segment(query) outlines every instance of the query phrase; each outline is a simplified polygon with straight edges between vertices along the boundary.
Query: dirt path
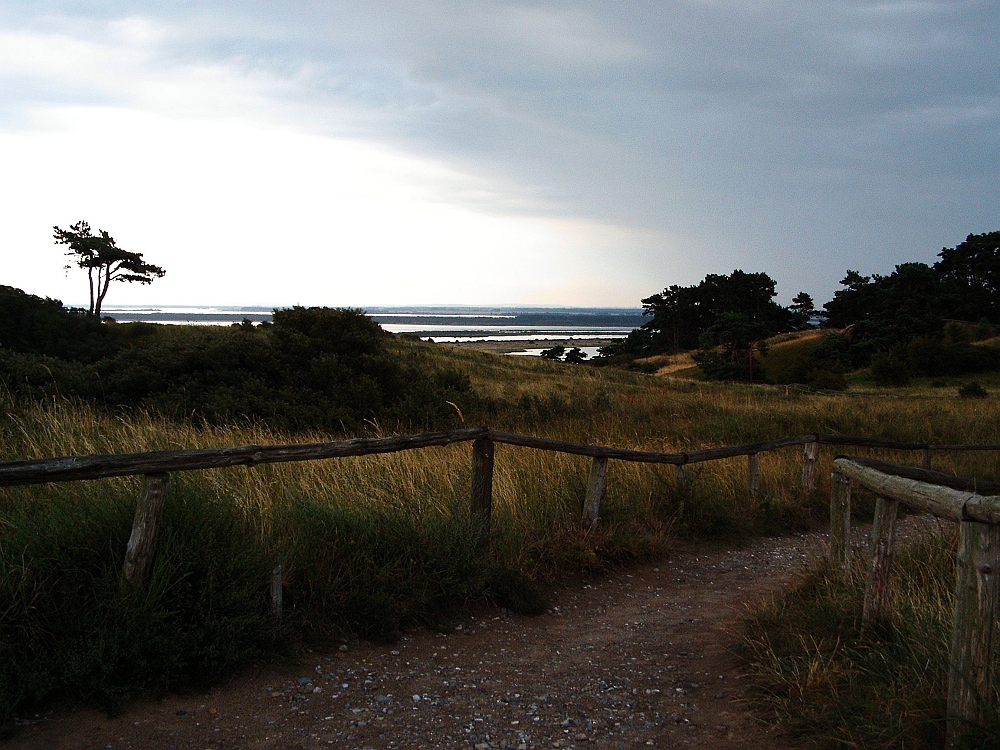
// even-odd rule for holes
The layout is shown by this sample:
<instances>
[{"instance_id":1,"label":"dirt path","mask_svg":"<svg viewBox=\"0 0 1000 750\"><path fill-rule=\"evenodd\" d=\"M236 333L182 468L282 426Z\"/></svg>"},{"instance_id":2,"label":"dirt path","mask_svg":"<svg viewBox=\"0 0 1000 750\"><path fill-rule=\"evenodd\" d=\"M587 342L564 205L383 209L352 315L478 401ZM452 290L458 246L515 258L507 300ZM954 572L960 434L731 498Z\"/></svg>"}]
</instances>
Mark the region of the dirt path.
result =
<instances>
[{"instance_id":1,"label":"dirt path","mask_svg":"<svg viewBox=\"0 0 1000 750\"><path fill-rule=\"evenodd\" d=\"M531 618L484 610L460 623L449 634L415 631L395 645L351 644L336 652L306 654L298 667L278 666L243 674L207 694L133 703L123 715L112 719L94 710L39 716L5 746L13 748L92 748L96 750L127 748L382 748L631 748L692 746L749 750L791 748L787 739L762 726L746 710L747 697L737 659L729 651L735 640L734 628L747 603L780 590L823 550L823 537L813 534L758 541L745 549L691 548L676 550L667 561L558 590L552 614Z\"/></svg>"}]
</instances>

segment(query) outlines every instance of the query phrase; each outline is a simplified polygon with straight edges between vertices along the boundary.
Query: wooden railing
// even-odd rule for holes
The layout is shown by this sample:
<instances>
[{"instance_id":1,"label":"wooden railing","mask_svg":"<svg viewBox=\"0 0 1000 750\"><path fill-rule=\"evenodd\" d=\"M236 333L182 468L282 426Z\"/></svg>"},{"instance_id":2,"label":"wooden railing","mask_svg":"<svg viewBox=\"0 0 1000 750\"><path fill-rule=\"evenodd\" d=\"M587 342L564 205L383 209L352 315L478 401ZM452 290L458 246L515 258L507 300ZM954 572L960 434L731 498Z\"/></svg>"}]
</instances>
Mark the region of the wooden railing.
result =
<instances>
[{"instance_id":1,"label":"wooden railing","mask_svg":"<svg viewBox=\"0 0 1000 750\"><path fill-rule=\"evenodd\" d=\"M0 487L140 475L144 476L144 491L137 508L123 567L125 582L135 587L144 581L155 553L157 536L171 472L360 456L401 451L473 441L471 516L482 528L484 540L488 540L492 513L492 492L495 443L593 457L583 508L584 522L592 526L598 523L608 459L674 465L679 485L688 485L687 465L741 456L747 456L747 488L751 497L759 493L759 453L802 445L802 487L809 492L815 489L820 444L922 452L924 469L930 469L933 451L1000 450L1000 445L942 445L881 440L828 434L811 434L752 443L672 453L630 450L520 435L479 427L410 435L318 443L236 447L119 454L72 456L0 463ZM274 607L280 611L280 570L276 569L273 594Z\"/></svg>"},{"instance_id":2,"label":"wooden railing","mask_svg":"<svg viewBox=\"0 0 1000 750\"><path fill-rule=\"evenodd\" d=\"M959 584L949 686L949 742L954 744L965 726L984 717L981 696L989 696L989 659L997 610L996 570L1000 570L1000 497L982 496L976 492L1000 492L1000 483L977 483L930 470L935 451L1000 451L1000 445L954 445L891 441L827 434L811 434L759 442L673 453L630 450L520 435L480 427L412 435L318 443L74 456L0 463L0 487L142 475L145 487L137 508L123 566L123 583L134 587L143 584L152 562L171 472L371 455L472 441L471 519L479 525L484 543L488 543L492 511L495 443L592 457L582 520L592 527L598 523L608 460L674 465L679 485L688 484L687 466L703 462L747 456L747 492L754 497L759 493L759 453L802 445L802 489L815 490L820 444L922 452L922 468L903 467L870 459L838 458L833 465L831 506L831 558L836 570L847 570L850 563L850 481L855 480L878 495L873 533L874 554L865 597L863 629L875 628L887 611L889 570L892 557L896 511L900 502L961 524L961 548L959 554ZM275 567L271 583L272 610L281 615L281 566Z\"/></svg>"},{"instance_id":3,"label":"wooden railing","mask_svg":"<svg viewBox=\"0 0 1000 750\"><path fill-rule=\"evenodd\" d=\"M890 596L890 572L895 544L895 522L900 504L960 525L955 609L949 659L947 748L959 748L964 733L983 724L992 713L992 661L1000 587L996 576L1000 573L1000 496L978 493L1000 493L1000 483L974 481L927 470L853 457L837 457L834 462L831 485L831 563L837 571L845 575L851 563L850 522L852 480L877 495L871 541L872 552L862 615L862 632L869 633L880 628L887 620Z\"/></svg>"}]
</instances>

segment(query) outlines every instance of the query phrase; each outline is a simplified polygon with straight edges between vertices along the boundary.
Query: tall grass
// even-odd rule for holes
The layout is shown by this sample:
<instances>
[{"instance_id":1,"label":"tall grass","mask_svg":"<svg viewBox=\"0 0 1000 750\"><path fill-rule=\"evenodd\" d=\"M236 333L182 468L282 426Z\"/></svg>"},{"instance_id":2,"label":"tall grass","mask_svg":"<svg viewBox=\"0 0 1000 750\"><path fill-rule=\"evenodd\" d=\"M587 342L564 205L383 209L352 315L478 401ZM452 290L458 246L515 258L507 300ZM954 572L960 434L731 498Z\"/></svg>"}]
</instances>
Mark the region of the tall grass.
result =
<instances>
[{"instance_id":1,"label":"tall grass","mask_svg":"<svg viewBox=\"0 0 1000 750\"><path fill-rule=\"evenodd\" d=\"M876 639L861 637L860 624L867 561L857 558L849 577L841 579L824 569L813 572L796 589L752 614L746 622L745 655L753 673L758 706L813 747L824 748L939 748L943 742L946 723L946 687L954 603L956 530L951 523L923 533L898 551L893 568L892 597L888 628ZM969 748L1000 747L1000 724L995 719L966 739ZM999 676L989 703L996 706L996 690L1000 688Z\"/></svg>"},{"instance_id":2,"label":"tall grass","mask_svg":"<svg viewBox=\"0 0 1000 750\"><path fill-rule=\"evenodd\" d=\"M409 623L437 624L452 605L489 599L529 612L545 608L538 584L565 570L592 570L661 554L679 533L700 536L770 533L812 522L825 505L826 484L810 495L798 489L799 452L788 450L761 456L761 494L747 496L745 458L692 466L690 488L678 487L671 467L611 462L599 528L586 531L580 521L588 464L585 458L498 445L494 489L493 541L487 556L468 517L471 451L465 444L387 455L172 474L163 536L149 585L137 594L120 588L120 568L140 482L130 478L0 489L0 675L0 713L8 716L37 700L63 693L96 698L112 708L133 692L203 684L234 667L303 639L325 638L351 632L388 639ZM994 401L871 399L790 396L779 390L658 379L642 374L522 360L398 341L399 352L428 370L460 369L469 372L479 400L462 415L466 423L584 442L654 450L682 450L821 431L935 442L1000 442ZM0 396L0 461L65 455L327 440L342 437L316 433L288 435L251 423L222 427L193 426L131 411L109 413L66 400L27 403ZM996 475L995 457L958 454L940 459L935 468L984 477ZM268 610L267 586L275 564L285 570L286 617L277 624ZM405 425L371 425L372 432L403 430Z\"/></svg>"}]
</instances>

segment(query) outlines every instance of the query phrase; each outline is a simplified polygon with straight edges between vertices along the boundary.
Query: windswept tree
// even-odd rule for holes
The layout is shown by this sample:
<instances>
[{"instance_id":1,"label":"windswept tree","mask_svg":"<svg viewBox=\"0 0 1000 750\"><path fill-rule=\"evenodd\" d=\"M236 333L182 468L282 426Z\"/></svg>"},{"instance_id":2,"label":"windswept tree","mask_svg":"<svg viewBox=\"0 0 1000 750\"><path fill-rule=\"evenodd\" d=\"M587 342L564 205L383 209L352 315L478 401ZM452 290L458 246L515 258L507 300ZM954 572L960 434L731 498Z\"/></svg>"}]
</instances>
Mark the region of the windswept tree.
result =
<instances>
[{"instance_id":1,"label":"windswept tree","mask_svg":"<svg viewBox=\"0 0 1000 750\"><path fill-rule=\"evenodd\" d=\"M117 247L115 240L106 230L101 230L95 235L86 221L79 221L66 230L53 226L55 243L69 246L65 254L74 260L65 268L70 268L73 264L87 271L90 296L89 315L100 318L102 305L112 281L147 284L165 275L164 269L146 262L140 253L129 252Z\"/></svg>"}]
</instances>

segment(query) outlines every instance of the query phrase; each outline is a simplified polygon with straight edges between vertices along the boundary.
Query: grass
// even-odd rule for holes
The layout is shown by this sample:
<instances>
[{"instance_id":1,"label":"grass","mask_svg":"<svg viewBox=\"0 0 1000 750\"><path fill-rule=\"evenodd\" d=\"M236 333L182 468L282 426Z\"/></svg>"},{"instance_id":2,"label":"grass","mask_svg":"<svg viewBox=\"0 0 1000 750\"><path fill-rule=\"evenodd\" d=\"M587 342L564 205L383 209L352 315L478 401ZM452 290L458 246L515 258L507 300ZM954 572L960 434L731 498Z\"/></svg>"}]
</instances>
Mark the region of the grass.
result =
<instances>
[{"instance_id":1,"label":"grass","mask_svg":"<svg viewBox=\"0 0 1000 750\"><path fill-rule=\"evenodd\" d=\"M580 520L589 459L497 445L492 548L485 556L467 515L472 450L466 444L388 455L173 474L164 532L149 586L137 594L120 588L120 567L139 489L137 478L0 489L0 676L0 715L9 716L59 694L99 701L112 710L131 694L204 685L247 662L287 650L296 643L353 634L390 639L411 623L433 626L455 605L492 600L523 612L545 610L544 583L569 571L593 571L662 555L678 535L701 537L776 533L813 523L826 506L826 478L811 495L798 490L799 452L788 450L761 456L761 494L747 497L745 459L691 466L689 490L676 486L672 468L611 461L599 528L585 531ZM1000 442L996 401L950 398L866 399L808 396L773 388L728 385L515 358L408 341L393 341L395 352L429 372L457 370L469 373L477 399L461 418L467 423L588 443L671 451L753 441L819 431L928 442ZM106 413L84 404L59 399L31 403L0 396L0 461L64 455L326 440L340 436L317 433L282 434L255 423L213 427L178 423L136 411ZM937 456L935 468L983 478L998 474L994 455ZM269 615L267 586L275 563L284 566L286 615L280 625ZM399 432L407 427L371 422L367 434ZM908 460L910 455L879 452L887 460Z\"/></svg>"},{"instance_id":2,"label":"grass","mask_svg":"<svg viewBox=\"0 0 1000 750\"><path fill-rule=\"evenodd\" d=\"M933 531L926 531L898 551L894 562L890 627L878 638L863 638L859 632L866 569L864 560L856 559L851 575L843 580L824 568L813 572L794 590L755 612L747 619L743 653L752 670L757 707L814 748L939 748L945 732L948 657L953 606L954 572L957 534L950 523ZM970 748L1000 747L1000 725L994 722L966 740Z\"/></svg>"}]
</instances>

